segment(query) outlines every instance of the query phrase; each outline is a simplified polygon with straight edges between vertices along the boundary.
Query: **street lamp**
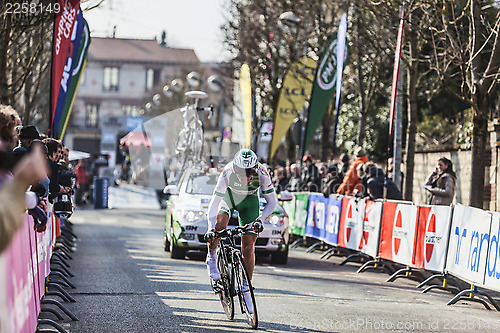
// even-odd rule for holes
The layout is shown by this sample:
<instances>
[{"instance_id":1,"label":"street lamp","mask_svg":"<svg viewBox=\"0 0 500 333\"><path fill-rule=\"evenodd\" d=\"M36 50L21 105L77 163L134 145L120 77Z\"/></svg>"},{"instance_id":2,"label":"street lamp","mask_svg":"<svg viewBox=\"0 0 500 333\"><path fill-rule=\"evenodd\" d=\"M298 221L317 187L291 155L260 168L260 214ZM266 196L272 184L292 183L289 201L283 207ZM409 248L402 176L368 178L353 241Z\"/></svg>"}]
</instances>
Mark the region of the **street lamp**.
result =
<instances>
[{"instance_id":1,"label":"street lamp","mask_svg":"<svg viewBox=\"0 0 500 333\"><path fill-rule=\"evenodd\" d=\"M201 84L202 78L201 80L201 75L197 72L193 71L193 72L188 73L186 78L188 85L194 88L198 88Z\"/></svg>"},{"instance_id":2,"label":"street lamp","mask_svg":"<svg viewBox=\"0 0 500 333\"><path fill-rule=\"evenodd\" d=\"M297 15L290 11L289 11L281 14L279 17L280 22L287 26L292 27L297 27L299 26L301 21L299 17Z\"/></svg>"},{"instance_id":3,"label":"street lamp","mask_svg":"<svg viewBox=\"0 0 500 333\"><path fill-rule=\"evenodd\" d=\"M223 156L222 155L222 144L224 133L224 126L225 92L225 88L222 79L216 75L211 75L207 80L208 85L211 90L215 92L221 92L221 100L219 108L219 144L218 142L219 148L219 157Z\"/></svg>"}]
</instances>

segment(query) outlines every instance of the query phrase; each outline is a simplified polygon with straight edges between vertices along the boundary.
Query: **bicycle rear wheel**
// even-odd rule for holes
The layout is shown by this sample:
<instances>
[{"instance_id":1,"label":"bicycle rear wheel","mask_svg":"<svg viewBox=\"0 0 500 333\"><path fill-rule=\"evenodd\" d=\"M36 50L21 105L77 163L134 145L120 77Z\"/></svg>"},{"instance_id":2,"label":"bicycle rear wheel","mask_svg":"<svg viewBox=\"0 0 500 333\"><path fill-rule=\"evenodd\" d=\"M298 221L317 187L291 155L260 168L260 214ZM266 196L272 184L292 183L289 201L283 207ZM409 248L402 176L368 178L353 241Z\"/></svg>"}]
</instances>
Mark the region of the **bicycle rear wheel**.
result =
<instances>
[{"instance_id":1,"label":"bicycle rear wheel","mask_svg":"<svg viewBox=\"0 0 500 333\"><path fill-rule=\"evenodd\" d=\"M234 284L237 292L241 307L243 313L246 315L249 325L255 330L258 326L258 321L257 308L254 294L253 287L249 278L248 273L243 261L242 256L240 252L234 252L234 259L236 259L234 263ZM251 305L253 310L251 314L249 310L249 306L245 301L243 285L243 281L246 281L248 286L251 300Z\"/></svg>"},{"instance_id":2,"label":"bicycle rear wheel","mask_svg":"<svg viewBox=\"0 0 500 333\"><path fill-rule=\"evenodd\" d=\"M221 278L219 282L221 289L219 295L222 306L226 315L228 319L232 320L234 317L234 302L233 297L231 293L231 282L229 273L227 256L225 254L225 247L219 247L218 256L218 267Z\"/></svg>"}]
</instances>

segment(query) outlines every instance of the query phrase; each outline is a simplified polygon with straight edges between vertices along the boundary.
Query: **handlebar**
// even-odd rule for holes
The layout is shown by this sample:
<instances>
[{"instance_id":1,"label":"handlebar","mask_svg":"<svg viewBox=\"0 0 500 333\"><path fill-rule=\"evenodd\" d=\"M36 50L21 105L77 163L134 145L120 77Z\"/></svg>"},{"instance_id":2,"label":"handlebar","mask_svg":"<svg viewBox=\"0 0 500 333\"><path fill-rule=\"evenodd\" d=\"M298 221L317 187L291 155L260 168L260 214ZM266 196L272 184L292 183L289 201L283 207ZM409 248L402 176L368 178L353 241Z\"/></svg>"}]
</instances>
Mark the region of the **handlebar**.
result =
<instances>
[{"instance_id":1,"label":"handlebar","mask_svg":"<svg viewBox=\"0 0 500 333\"><path fill-rule=\"evenodd\" d=\"M196 107L196 110L199 111L206 111L213 112L213 105L208 106L210 107Z\"/></svg>"},{"instance_id":2,"label":"handlebar","mask_svg":"<svg viewBox=\"0 0 500 333\"><path fill-rule=\"evenodd\" d=\"M215 231L215 236L216 238L220 238L233 237L248 231L253 231L253 229L254 223L250 223L243 226L238 226L233 228L221 230L222 231Z\"/></svg>"}]
</instances>

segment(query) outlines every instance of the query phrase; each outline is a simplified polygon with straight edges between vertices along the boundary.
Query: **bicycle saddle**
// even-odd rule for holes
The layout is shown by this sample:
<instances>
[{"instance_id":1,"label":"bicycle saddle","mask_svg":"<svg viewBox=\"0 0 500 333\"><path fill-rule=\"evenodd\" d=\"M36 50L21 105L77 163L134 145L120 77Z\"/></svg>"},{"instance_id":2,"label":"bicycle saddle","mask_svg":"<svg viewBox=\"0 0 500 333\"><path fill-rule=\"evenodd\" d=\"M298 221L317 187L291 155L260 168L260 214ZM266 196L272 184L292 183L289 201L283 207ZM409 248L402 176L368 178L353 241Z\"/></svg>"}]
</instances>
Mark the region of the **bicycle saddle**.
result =
<instances>
[{"instance_id":1,"label":"bicycle saddle","mask_svg":"<svg viewBox=\"0 0 500 333\"><path fill-rule=\"evenodd\" d=\"M208 97L207 93L206 93L202 91L189 91L185 93L185 96L189 98L202 99L204 99Z\"/></svg>"}]
</instances>

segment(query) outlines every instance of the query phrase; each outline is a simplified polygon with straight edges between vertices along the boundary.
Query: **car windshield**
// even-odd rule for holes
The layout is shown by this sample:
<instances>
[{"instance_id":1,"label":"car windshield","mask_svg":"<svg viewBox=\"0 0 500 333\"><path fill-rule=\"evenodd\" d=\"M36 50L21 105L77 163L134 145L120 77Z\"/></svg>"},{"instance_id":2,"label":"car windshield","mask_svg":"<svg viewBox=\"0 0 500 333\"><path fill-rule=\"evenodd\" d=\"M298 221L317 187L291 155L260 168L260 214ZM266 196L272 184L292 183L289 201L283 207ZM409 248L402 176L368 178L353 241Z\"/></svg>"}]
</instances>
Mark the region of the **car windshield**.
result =
<instances>
[{"instance_id":1,"label":"car windshield","mask_svg":"<svg viewBox=\"0 0 500 333\"><path fill-rule=\"evenodd\" d=\"M202 173L194 173L190 175L187 180L186 191L187 195L188 194L212 195L216 184L218 175L214 174L214 175Z\"/></svg>"}]
</instances>

